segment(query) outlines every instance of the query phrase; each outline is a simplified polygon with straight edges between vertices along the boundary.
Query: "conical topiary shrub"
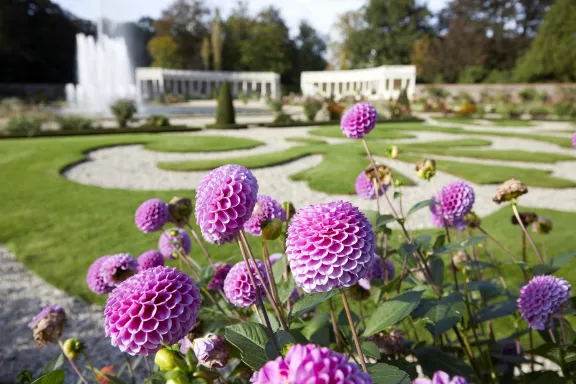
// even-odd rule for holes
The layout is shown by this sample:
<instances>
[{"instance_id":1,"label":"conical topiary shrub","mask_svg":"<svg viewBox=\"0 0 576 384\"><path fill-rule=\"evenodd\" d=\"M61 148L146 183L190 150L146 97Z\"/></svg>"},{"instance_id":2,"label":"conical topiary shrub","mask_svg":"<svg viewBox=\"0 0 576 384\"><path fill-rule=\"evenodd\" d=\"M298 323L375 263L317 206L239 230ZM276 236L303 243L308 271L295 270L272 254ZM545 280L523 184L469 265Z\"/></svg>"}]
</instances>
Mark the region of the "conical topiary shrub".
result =
<instances>
[{"instance_id":1,"label":"conical topiary shrub","mask_svg":"<svg viewBox=\"0 0 576 384\"><path fill-rule=\"evenodd\" d=\"M245 128L248 126L244 125L236 124L235 119L235 112L229 83L225 80L221 85L219 89L218 101L216 113L216 123L208 125L205 127L216 129L226 129Z\"/></svg>"}]
</instances>

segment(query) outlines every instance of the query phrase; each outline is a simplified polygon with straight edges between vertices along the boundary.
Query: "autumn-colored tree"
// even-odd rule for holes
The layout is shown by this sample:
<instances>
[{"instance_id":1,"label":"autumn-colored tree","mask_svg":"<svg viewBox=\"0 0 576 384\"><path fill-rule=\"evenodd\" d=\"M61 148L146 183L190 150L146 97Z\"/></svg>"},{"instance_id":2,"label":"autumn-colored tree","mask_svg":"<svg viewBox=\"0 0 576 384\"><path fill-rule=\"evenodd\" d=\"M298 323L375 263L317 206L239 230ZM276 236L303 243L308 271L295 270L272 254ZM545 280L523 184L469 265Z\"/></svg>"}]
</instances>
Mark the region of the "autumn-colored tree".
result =
<instances>
[{"instance_id":1,"label":"autumn-colored tree","mask_svg":"<svg viewBox=\"0 0 576 384\"><path fill-rule=\"evenodd\" d=\"M222 30L222 22L220 18L219 10L216 8L214 18L211 23L211 44L214 70L222 70L222 45L223 41Z\"/></svg>"},{"instance_id":2,"label":"autumn-colored tree","mask_svg":"<svg viewBox=\"0 0 576 384\"><path fill-rule=\"evenodd\" d=\"M172 36L168 35L164 36L159 36L150 40L148 44L148 51L153 60L152 65L154 67L168 68L175 69L180 69L184 68L184 59L181 54L178 46Z\"/></svg>"},{"instance_id":3,"label":"autumn-colored tree","mask_svg":"<svg viewBox=\"0 0 576 384\"><path fill-rule=\"evenodd\" d=\"M205 37L202 42L202 46L201 48L200 55L202 59L203 67L204 70L208 70L210 69L211 49L210 45L210 41L208 37Z\"/></svg>"}]
</instances>

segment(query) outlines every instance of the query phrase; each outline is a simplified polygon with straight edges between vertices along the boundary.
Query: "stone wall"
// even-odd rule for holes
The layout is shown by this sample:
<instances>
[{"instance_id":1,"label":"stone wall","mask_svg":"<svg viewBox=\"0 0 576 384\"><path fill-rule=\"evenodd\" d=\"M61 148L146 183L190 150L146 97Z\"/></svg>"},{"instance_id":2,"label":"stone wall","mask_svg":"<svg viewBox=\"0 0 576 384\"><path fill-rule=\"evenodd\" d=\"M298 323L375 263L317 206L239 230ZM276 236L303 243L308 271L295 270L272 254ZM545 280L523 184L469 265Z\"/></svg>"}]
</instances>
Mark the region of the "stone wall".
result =
<instances>
[{"instance_id":1,"label":"stone wall","mask_svg":"<svg viewBox=\"0 0 576 384\"><path fill-rule=\"evenodd\" d=\"M479 99L482 92L487 92L492 95L495 96L503 92L507 92L513 96L516 96L522 89L529 88L533 88L541 92L545 91L552 97L557 94L558 88L563 87L576 88L576 83L542 83L538 84L534 83L513 83L509 84L417 84L416 87L415 97L418 98L425 95L424 89L429 87L438 88L442 88L448 91L454 96L463 91L471 95L475 100Z\"/></svg>"}]
</instances>

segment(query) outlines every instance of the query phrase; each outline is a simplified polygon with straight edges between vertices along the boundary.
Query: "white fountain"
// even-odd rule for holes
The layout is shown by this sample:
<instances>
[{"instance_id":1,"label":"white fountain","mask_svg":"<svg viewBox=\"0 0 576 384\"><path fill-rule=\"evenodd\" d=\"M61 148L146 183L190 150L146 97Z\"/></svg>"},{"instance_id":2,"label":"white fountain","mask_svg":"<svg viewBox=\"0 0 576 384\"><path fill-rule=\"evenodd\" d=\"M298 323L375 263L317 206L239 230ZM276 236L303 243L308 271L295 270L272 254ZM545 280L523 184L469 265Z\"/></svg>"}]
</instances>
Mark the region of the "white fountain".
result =
<instances>
[{"instance_id":1,"label":"white fountain","mask_svg":"<svg viewBox=\"0 0 576 384\"><path fill-rule=\"evenodd\" d=\"M137 92L132 73L132 68L128 54L127 46L123 38L112 38L104 34L102 24L99 22L98 33L98 38L81 34L76 35L77 49L78 84L67 84L65 89L68 105L72 112L91 114L110 114L110 106L116 99L127 98L137 101Z\"/></svg>"}]
</instances>

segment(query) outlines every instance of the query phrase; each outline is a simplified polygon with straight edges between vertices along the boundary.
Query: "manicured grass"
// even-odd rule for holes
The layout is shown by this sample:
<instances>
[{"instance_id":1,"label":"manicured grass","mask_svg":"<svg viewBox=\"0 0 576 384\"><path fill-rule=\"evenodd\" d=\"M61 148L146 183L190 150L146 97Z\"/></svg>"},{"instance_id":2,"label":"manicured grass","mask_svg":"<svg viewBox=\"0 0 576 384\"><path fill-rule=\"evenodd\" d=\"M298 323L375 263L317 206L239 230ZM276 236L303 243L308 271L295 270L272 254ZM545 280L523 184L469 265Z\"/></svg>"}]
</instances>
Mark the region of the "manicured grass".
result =
<instances>
[{"instance_id":1,"label":"manicured grass","mask_svg":"<svg viewBox=\"0 0 576 384\"><path fill-rule=\"evenodd\" d=\"M305 137L289 137L284 139L286 140L284 141L310 144L326 144L326 141L320 139Z\"/></svg>"},{"instance_id":2,"label":"manicured grass","mask_svg":"<svg viewBox=\"0 0 576 384\"><path fill-rule=\"evenodd\" d=\"M468 118L464 117L434 117L433 119L440 122L452 123L456 124L477 125L482 125L478 120L484 120L490 122L496 126L503 127L525 127L534 126L531 122L527 120L513 119L503 119L505 118L497 119Z\"/></svg>"},{"instance_id":3,"label":"manicured grass","mask_svg":"<svg viewBox=\"0 0 576 384\"><path fill-rule=\"evenodd\" d=\"M508 119L503 118L499 119L484 119L491 122L495 125L501 127L527 127L534 126L534 124L530 121L526 120L514 119Z\"/></svg>"},{"instance_id":4,"label":"manicured grass","mask_svg":"<svg viewBox=\"0 0 576 384\"><path fill-rule=\"evenodd\" d=\"M485 159L511 161L519 161L541 163L554 163L560 161L565 161L576 160L576 157L548 152L511 151L507 150L493 150L489 149L477 150L462 149L442 148L435 147L432 143L425 146L414 144L412 145L402 145L401 150L405 152L418 153L425 153L448 156L463 157Z\"/></svg>"},{"instance_id":5,"label":"manicured grass","mask_svg":"<svg viewBox=\"0 0 576 384\"><path fill-rule=\"evenodd\" d=\"M265 143L250 139L237 137L217 136L175 135L165 136L158 136L157 140L146 144L146 148L151 150L163 152L213 152L255 148Z\"/></svg>"},{"instance_id":6,"label":"manicured grass","mask_svg":"<svg viewBox=\"0 0 576 384\"><path fill-rule=\"evenodd\" d=\"M401 133L394 130L397 129L407 129L412 126L418 126L422 124L418 123L404 123L398 124L388 123L379 125L364 138L368 140L379 139L402 139L413 138L416 136L406 133ZM309 134L317 136L346 139L339 126L336 125L332 126L326 126L315 129L309 131Z\"/></svg>"},{"instance_id":7,"label":"manicured grass","mask_svg":"<svg viewBox=\"0 0 576 384\"><path fill-rule=\"evenodd\" d=\"M453 123L456 124L477 125L481 124L477 122L475 118L459 117L434 117L433 119L439 122Z\"/></svg>"}]
</instances>

